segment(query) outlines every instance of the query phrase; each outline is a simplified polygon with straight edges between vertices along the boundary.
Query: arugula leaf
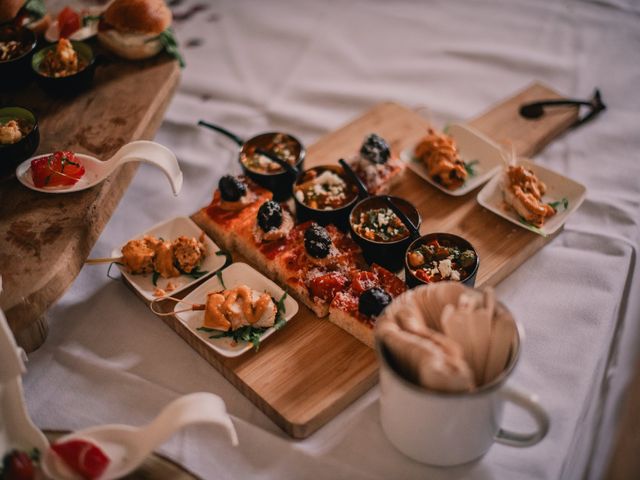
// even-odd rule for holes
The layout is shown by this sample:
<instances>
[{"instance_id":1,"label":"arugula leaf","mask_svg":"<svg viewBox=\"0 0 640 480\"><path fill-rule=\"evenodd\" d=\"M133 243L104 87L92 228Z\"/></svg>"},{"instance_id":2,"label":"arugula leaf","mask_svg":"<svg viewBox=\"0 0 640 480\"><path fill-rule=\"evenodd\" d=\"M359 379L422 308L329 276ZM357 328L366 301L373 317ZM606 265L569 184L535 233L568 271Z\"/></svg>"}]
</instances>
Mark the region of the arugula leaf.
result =
<instances>
[{"instance_id":1,"label":"arugula leaf","mask_svg":"<svg viewBox=\"0 0 640 480\"><path fill-rule=\"evenodd\" d=\"M448 124L446 124L443 129L443 133L448 134L450 127L450 125Z\"/></svg>"},{"instance_id":2,"label":"arugula leaf","mask_svg":"<svg viewBox=\"0 0 640 480\"><path fill-rule=\"evenodd\" d=\"M475 176L476 172L475 170L475 166L480 162L477 159L470 162L464 162L464 167L468 175L471 177Z\"/></svg>"},{"instance_id":3,"label":"arugula leaf","mask_svg":"<svg viewBox=\"0 0 640 480\"><path fill-rule=\"evenodd\" d=\"M27 0L23 8L28 12L38 17L38 19L43 17L47 14L47 10L45 5L44 0Z\"/></svg>"},{"instance_id":4,"label":"arugula leaf","mask_svg":"<svg viewBox=\"0 0 640 480\"><path fill-rule=\"evenodd\" d=\"M157 286L157 281L160 276L160 273L154 270L152 276L152 282L154 286Z\"/></svg>"},{"instance_id":5,"label":"arugula leaf","mask_svg":"<svg viewBox=\"0 0 640 480\"><path fill-rule=\"evenodd\" d=\"M83 27L85 27L90 23L100 21L102 17L101 15L86 15L82 17L82 23Z\"/></svg>"},{"instance_id":6,"label":"arugula leaf","mask_svg":"<svg viewBox=\"0 0 640 480\"><path fill-rule=\"evenodd\" d=\"M251 343L257 352L259 349L261 337L268 328L260 328L247 325L232 331L221 332L204 327L199 327L197 330L207 333L219 332L208 337L211 339L226 338L230 338L237 343L244 342Z\"/></svg>"},{"instance_id":7,"label":"arugula leaf","mask_svg":"<svg viewBox=\"0 0 640 480\"><path fill-rule=\"evenodd\" d=\"M216 271L216 276L218 279L223 288L226 289L226 284L225 286L224 280L222 276L222 272L223 271L220 270Z\"/></svg>"},{"instance_id":8,"label":"arugula leaf","mask_svg":"<svg viewBox=\"0 0 640 480\"><path fill-rule=\"evenodd\" d=\"M541 230L541 229L533 225L524 219L523 217L519 216L519 221L524 225L530 230L544 237L545 237L549 236Z\"/></svg>"},{"instance_id":9,"label":"arugula leaf","mask_svg":"<svg viewBox=\"0 0 640 480\"><path fill-rule=\"evenodd\" d=\"M549 202L548 205L552 207L553 209L557 211L559 206L561 205L563 206L563 210L567 210L569 203L568 199L564 196L561 200L553 202Z\"/></svg>"},{"instance_id":10,"label":"arugula leaf","mask_svg":"<svg viewBox=\"0 0 640 480\"><path fill-rule=\"evenodd\" d=\"M164 31L156 38L160 41L166 52L169 56L175 59L179 62L181 68L185 68L186 64L179 50L179 46L174 33L172 29L170 27Z\"/></svg>"},{"instance_id":11,"label":"arugula leaf","mask_svg":"<svg viewBox=\"0 0 640 480\"><path fill-rule=\"evenodd\" d=\"M285 319L286 310L285 301L289 293L285 292L282 296L276 303L277 311L274 326L277 331L286 325L286 317Z\"/></svg>"}]
</instances>

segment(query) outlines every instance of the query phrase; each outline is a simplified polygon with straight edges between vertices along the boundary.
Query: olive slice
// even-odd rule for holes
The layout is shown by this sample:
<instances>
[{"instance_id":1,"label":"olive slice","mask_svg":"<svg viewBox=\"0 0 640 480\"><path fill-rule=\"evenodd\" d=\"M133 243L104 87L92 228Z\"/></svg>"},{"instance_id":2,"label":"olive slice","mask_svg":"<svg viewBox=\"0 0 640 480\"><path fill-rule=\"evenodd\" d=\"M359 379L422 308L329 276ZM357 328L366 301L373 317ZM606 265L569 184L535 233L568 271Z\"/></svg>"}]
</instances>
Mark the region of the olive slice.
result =
<instances>
[{"instance_id":1,"label":"olive slice","mask_svg":"<svg viewBox=\"0 0 640 480\"><path fill-rule=\"evenodd\" d=\"M311 256L319 259L326 258L329 254L332 242L327 230L323 227L315 223L314 223L305 231L304 238L304 243L307 253Z\"/></svg>"},{"instance_id":2,"label":"olive slice","mask_svg":"<svg viewBox=\"0 0 640 480\"><path fill-rule=\"evenodd\" d=\"M263 203L260 207L257 214L257 222L259 227L265 232L277 229L282 225L283 219L283 212L280 204L272 200L270 200Z\"/></svg>"},{"instance_id":3,"label":"olive slice","mask_svg":"<svg viewBox=\"0 0 640 480\"><path fill-rule=\"evenodd\" d=\"M391 303L392 299L391 295L380 287L372 287L371 289L365 290L359 298L358 309L361 314L371 317L376 317Z\"/></svg>"},{"instance_id":4,"label":"olive slice","mask_svg":"<svg viewBox=\"0 0 640 480\"><path fill-rule=\"evenodd\" d=\"M238 178L234 176L230 175L224 175L219 182L219 188L222 199L226 201L238 201L241 197L245 195L247 191L247 187L245 183Z\"/></svg>"},{"instance_id":5,"label":"olive slice","mask_svg":"<svg viewBox=\"0 0 640 480\"><path fill-rule=\"evenodd\" d=\"M362 157L371 162L377 164L383 164L387 162L390 156L390 149L388 144L383 138L376 134L372 133L366 137L361 147L360 153Z\"/></svg>"}]
</instances>

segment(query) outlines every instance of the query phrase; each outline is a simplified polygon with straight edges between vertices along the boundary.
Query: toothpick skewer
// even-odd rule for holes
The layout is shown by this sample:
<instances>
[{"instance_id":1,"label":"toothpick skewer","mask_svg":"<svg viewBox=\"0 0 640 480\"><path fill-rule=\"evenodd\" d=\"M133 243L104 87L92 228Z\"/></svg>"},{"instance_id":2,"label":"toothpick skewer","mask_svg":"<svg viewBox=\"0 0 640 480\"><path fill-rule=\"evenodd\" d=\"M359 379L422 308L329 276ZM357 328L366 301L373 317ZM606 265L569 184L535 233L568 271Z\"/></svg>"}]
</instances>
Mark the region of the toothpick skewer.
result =
<instances>
[{"instance_id":1,"label":"toothpick skewer","mask_svg":"<svg viewBox=\"0 0 640 480\"><path fill-rule=\"evenodd\" d=\"M122 262L124 257L120 256L122 257L105 257L89 259L86 260L85 263L90 265L95 264L111 263L116 262Z\"/></svg>"},{"instance_id":2,"label":"toothpick skewer","mask_svg":"<svg viewBox=\"0 0 640 480\"><path fill-rule=\"evenodd\" d=\"M207 305L203 304L191 303L179 298L168 296L163 296L152 300L149 306L153 313L159 316L168 316L173 315L176 313L180 313L190 311L205 310ZM158 301L167 300L173 300L179 303L184 303L190 306L184 309L171 311L172 312L161 312L154 309L154 306Z\"/></svg>"}]
</instances>

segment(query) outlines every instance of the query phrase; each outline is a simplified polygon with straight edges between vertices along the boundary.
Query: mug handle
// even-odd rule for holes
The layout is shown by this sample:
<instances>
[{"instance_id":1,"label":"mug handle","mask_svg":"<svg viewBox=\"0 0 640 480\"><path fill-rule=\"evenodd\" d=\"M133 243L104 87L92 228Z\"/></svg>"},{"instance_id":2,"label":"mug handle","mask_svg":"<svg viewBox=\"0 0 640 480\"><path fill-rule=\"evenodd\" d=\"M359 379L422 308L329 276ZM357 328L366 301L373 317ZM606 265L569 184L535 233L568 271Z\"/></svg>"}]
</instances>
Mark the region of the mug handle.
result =
<instances>
[{"instance_id":1,"label":"mug handle","mask_svg":"<svg viewBox=\"0 0 640 480\"><path fill-rule=\"evenodd\" d=\"M504 395L506 401L509 401L528 412L537 424L537 430L529 433L520 433L500 428L495 437L496 442L507 445L517 447L525 447L533 445L542 440L546 435L549 429L550 422L548 414L539 403L535 395L525 394L509 388L504 388L501 393Z\"/></svg>"}]
</instances>

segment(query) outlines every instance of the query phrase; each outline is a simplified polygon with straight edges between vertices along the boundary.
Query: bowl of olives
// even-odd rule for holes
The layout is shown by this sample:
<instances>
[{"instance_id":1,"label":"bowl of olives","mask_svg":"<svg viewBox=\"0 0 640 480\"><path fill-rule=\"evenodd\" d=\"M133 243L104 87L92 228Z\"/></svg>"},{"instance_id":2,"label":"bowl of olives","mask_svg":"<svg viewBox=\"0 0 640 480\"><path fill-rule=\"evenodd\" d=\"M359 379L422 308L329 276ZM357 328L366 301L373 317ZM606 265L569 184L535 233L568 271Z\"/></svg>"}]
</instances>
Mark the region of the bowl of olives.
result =
<instances>
[{"instance_id":1,"label":"bowl of olives","mask_svg":"<svg viewBox=\"0 0 640 480\"><path fill-rule=\"evenodd\" d=\"M474 286L479 264L479 257L476 250L468 241L461 237L450 233L432 233L419 237L410 244L405 255L405 277L407 285L411 288L421 285L434 283L442 281L456 281L472 287Z\"/></svg>"}]
</instances>

